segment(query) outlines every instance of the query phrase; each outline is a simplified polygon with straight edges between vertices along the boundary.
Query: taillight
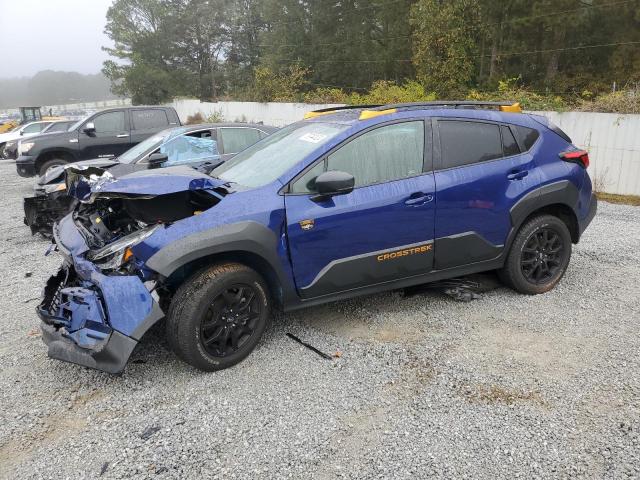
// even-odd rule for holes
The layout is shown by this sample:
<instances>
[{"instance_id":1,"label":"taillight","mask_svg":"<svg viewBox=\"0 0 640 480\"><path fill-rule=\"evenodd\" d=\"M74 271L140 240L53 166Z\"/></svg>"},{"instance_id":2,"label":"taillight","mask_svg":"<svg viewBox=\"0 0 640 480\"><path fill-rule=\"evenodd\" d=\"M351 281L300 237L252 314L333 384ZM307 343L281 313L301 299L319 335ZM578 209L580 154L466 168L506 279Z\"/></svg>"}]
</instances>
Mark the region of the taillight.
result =
<instances>
[{"instance_id":1,"label":"taillight","mask_svg":"<svg viewBox=\"0 0 640 480\"><path fill-rule=\"evenodd\" d=\"M587 151L583 150L569 150L571 151L566 151L559 154L559 155L562 160L574 163L577 163L581 165L586 169L589 165L589 155Z\"/></svg>"}]
</instances>

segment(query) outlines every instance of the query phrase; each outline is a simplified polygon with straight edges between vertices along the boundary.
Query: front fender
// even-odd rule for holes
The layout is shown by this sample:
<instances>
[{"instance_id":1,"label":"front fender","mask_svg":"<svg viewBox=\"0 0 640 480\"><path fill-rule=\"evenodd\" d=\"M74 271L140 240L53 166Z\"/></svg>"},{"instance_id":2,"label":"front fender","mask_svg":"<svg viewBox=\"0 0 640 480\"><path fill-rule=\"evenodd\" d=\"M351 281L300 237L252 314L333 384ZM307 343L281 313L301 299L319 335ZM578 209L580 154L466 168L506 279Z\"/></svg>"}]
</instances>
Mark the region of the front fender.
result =
<instances>
[{"instance_id":1,"label":"front fender","mask_svg":"<svg viewBox=\"0 0 640 480\"><path fill-rule=\"evenodd\" d=\"M170 276L181 267L199 259L214 255L235 252L244 252L256 255L268 263L276 276L281 288L284 302L296 290L286 272L279 254L279 240L274 231L254 221L243 221L235 223L224 225L191 234L169 244L162 248L151 256L146 262L146 267L166 277Z\"/></svg>"}]
</instances>

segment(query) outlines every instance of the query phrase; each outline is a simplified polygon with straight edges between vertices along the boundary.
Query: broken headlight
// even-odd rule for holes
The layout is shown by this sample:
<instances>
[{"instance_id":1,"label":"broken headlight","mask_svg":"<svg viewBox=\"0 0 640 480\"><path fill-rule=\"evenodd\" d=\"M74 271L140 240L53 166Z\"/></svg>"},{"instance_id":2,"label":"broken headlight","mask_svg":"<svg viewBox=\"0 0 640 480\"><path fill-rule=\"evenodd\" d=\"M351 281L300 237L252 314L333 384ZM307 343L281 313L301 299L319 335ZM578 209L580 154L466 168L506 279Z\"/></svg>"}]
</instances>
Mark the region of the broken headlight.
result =
<instances>
[{"instance_id":1,"label":"broken headlight","mask_svg":"<svg viewBox=\"0 0 640 480\"><path fill-rule=\"evenodd\" d=\"M97 263L101 269L108 270L116 269L125 263L129 256L127 248L140 242L154 233L162 225L153 225L123 237L97 250L91 252L87 255L87 259Z\"/></svg>"}]
</instances>

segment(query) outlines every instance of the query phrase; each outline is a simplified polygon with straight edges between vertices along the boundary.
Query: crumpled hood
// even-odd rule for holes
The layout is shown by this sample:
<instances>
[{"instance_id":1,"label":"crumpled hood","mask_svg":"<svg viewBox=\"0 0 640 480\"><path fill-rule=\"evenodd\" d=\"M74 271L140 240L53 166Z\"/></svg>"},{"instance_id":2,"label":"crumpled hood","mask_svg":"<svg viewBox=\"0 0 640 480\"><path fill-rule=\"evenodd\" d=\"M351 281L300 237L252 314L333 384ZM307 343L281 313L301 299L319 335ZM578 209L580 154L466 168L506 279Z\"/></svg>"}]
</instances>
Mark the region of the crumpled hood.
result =
<instances>
[{"instance_id":1,"label":"crumpled hood","mask_svg":"<svg viewBox=\"0 0 640 480\"><path fill-rule=\"evenodd\" d=\"M97 159L74 162L70 164L60 166L51 168L43 175L39 177L37 183L40 185L44 185L52 183L57 183L63 181L63 176L65 169L72 167L74 168L85 167L96 167L107 168L118 164L119 162L113 159L103 158L105 159Z\"/></svg>"},{"instance_id":2,"label":"crumpled hood","mask_svg":"<svg viewBox=\"0 0 640 480\"><path fill-rule=\"evenodd\" d=\"M179 166L148 170L137 171L116 177L106 169L90 166L89 167L71 168L65 169L67 193L84 203L91 203L97 196L105 198L152 198L156 196L185 191L206 190L213 190L222 186L226 183L187 166Z\"/></svg>"}]
</instances>

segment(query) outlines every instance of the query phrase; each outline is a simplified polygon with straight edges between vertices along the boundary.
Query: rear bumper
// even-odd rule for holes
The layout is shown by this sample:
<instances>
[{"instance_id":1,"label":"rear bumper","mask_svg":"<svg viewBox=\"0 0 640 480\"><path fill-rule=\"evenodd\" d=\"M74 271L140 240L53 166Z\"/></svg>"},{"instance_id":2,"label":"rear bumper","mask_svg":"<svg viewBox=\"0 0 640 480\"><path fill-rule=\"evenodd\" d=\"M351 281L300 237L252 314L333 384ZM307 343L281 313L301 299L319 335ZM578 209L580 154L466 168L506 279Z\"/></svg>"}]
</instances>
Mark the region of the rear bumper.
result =
<instances>
[{"instance_id":1,"label":"rear bumper","mask_svg":"<svg viewBox=\"0 0 640 480\"><path fill-rule=\"evenodd\" d=\"M24 155L17 158L16 163L16 169L19 176L26 177L32 177L36 175L35 161L35 157L29 156Z\"/></svg>"},{"instance_id":2,"label":"rear bumper","mask_svg":"<svg viewBox=\"0 0 640 480\"><path fill-rule=\"evenodd\" d=\"M582 234L591 222L595 216L597 212L597 207L598 201L595 193L591 193L591 195L588 212L586 217L579 222L579 231L581 237Z\"/></svg>"}]
</instances>

